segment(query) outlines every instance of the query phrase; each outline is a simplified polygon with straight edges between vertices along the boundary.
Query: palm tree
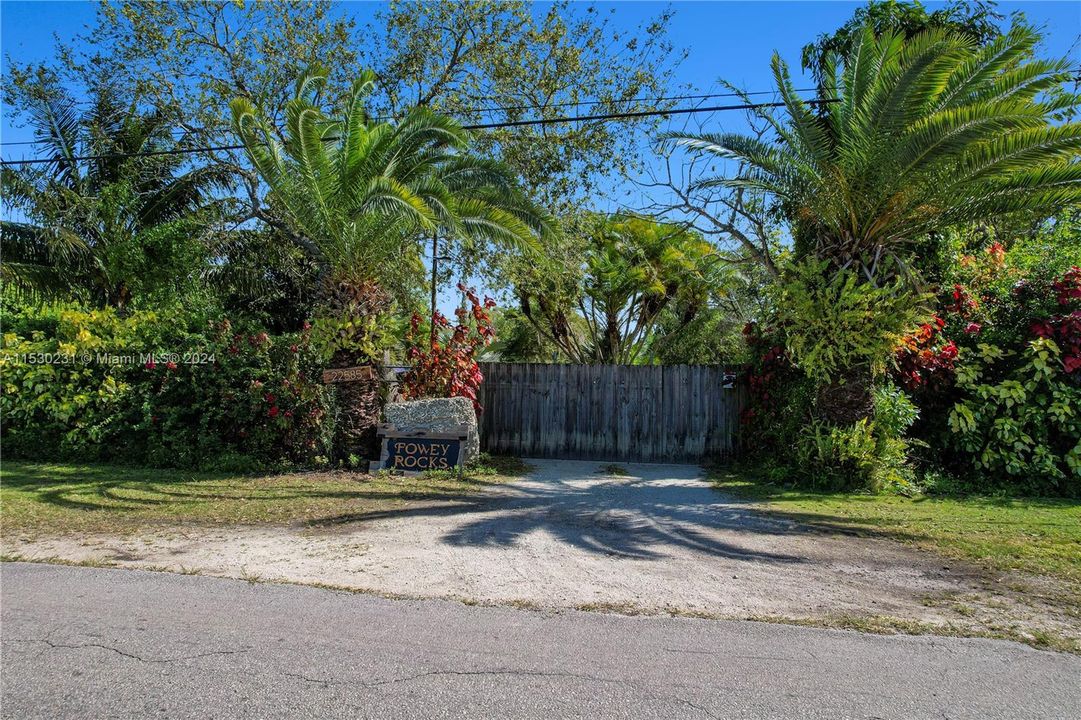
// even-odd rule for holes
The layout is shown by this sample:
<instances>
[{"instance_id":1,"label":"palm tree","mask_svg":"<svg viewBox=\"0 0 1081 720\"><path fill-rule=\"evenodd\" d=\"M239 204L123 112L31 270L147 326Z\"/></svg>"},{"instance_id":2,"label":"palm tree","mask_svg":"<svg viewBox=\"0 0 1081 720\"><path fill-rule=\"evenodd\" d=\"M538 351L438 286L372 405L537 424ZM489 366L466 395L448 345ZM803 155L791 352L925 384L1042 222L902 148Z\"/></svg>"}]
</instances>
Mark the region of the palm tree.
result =
<instances>
[{"instance_id":1,"label":"palm tree","mask_svg":"<svg viewBox=\"0 0 1081 720\"><path fill-rule=\"evenodd\" d=\"M269 209L260 216L283 231L308 253L319 269L318 310L337 324L331 366L378 365L378 318L387 312L394 296L401 297L422 266L419 241L434 235L465 244L492 242L520 247L530 246L536 236L550 232L550 219L523 196L510 172L499 163L467 155L468 134L453 120L417 106L395 124L373 120L365 111L365 101L375 86L374 73L365 72L354 82L338 114L331 118L320 109L320 93L328 76L323 68L313 68L298 79L294 98L287 103L283 136L244 98L232 102L233 124L258 175L268 188ZM342 384L346 442L356 447L371 442L381 409L378 379Z\"/></svg>"},{"instance_id":2,"label":"palm tree","mask_svg":"<svg viewBox=\"0 0 1081 720\"><path fill-rule=\"evenodd\" d=\"M866 25L848 57L827 59L822 86L835 89L835 101L813 106L798 97L785 64L776 54L771 65L786 115L784 122L763 110L758 114L772 126L777 142L767 142L737 134L670 135L667 140L738 163L737 173L701 180L699 185L754 189L767 195L784 216L793 235L795 256L826 261L827 273L854 272L861 282L882 286L911 273L905 259L915 244L935 230L1019 211L1048 212L1081 200L1081 124L1060 121L1061 113L1077 107L1077 97L1059 90L1071 80L1069 63L1031 59L1039 37L1020 27L982 46L965 36L940 29L926 30L908 39L892 31L878 36ZM871 383L867 366L843 371L820 392L820 408L830 421L845 422L867 415Z\"/></svg>"},{"instance_id":3,"label":"palm tree","mask_svg":"<svg viewBox=\"0 0 1081 720\"><path fill-rule=\"evenodd\" d=\"M581 248L565 266L551 260L519 270L516 285L522 313L538 333L574 362L593 364L634 364L643 361L652 349L679 334L707 307L713 288L721 284L721 275L728 270L716 250L697 233L678 225L660 223L639 216L588 217ZM665 336L658 332L664 311L679 311Z\"/></svg>"},{"instance_id":4,"label":"palm tree","mask_svg":"<svg viewBox=\"0 0 1081 720\"><path fill-rule=\"evenodd\" d=\"M92 88L92 105L82 113L73 97L50 82L42 82L31 96L28 109L39 151L50 159L45 165L8 166L1 171L4 207L2 273L5 284L36 298L76 296L102 306L124 308L138 289L151 290L195 278L199 236L211 215L211 191L225 183L224 173L214 168L184 169L181 154L145 155L178 147L170 131L170 118L163 112L139 113L135 103L124 103L107 84Z\"/></svg>"}]
</instances>

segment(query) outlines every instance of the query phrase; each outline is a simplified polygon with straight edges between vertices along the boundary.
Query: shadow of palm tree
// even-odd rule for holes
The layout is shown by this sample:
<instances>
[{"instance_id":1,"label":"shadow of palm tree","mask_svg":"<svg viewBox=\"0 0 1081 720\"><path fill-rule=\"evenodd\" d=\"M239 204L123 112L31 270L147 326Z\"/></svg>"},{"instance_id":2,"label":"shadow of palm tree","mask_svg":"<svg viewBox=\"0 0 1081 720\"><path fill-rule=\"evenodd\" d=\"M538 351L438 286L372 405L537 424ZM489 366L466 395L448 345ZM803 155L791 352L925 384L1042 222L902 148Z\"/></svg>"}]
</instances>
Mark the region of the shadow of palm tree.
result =
<instances>
[{"instance_id":1,"label":"shadow of palm tree","mask_svg":"<svg viewBox=\"0 0 1081 720\"><path fill-rule=\"evenodd\" d=\"M382 519L460 517L462 522L439 538L444 543L459 546L512 546L529 533L544 532L570 546L597 554L634 559L655 559L667 556L676 548L735 559L760 562L799 563L805 559L788 554L747 548L728 540L733 533L745 535L787 535L813 531L790 521L761 514L748 505L716 493L708 484L695 480L678 479L673 482L630 481L592 482L526 482L499 494L453 498L449 502L334 516L311 522L310 527L328 527L371 522Z\"/></svg>"}]
</instances>

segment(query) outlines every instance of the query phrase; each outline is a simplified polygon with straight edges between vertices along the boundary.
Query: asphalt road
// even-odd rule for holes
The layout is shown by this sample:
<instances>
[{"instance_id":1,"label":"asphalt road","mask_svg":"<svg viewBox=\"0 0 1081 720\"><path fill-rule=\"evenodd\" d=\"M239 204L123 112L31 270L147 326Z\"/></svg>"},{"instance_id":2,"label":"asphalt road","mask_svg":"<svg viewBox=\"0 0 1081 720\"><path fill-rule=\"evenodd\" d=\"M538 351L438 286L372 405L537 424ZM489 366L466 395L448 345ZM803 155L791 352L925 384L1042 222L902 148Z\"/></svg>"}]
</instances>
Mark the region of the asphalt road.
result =
<instances>
[{"instance_id":1,"label":"asphalt road","mask_svg":"<svg viewBox=\"0 0 1081 720\"><path fill-rule=\"evenodd\" d=\"M928 637L888 637L749 622L620 616L569 611L556 614L437 601L394 600L304 587L133 571L9 563L0 567L0 630L2 634L2 715L6 718L264 718L287 717L412 718L959 718L1077 718L1081 712L1081 657L1038 651L1009 642Z\"/></svg>"}]
</instances>

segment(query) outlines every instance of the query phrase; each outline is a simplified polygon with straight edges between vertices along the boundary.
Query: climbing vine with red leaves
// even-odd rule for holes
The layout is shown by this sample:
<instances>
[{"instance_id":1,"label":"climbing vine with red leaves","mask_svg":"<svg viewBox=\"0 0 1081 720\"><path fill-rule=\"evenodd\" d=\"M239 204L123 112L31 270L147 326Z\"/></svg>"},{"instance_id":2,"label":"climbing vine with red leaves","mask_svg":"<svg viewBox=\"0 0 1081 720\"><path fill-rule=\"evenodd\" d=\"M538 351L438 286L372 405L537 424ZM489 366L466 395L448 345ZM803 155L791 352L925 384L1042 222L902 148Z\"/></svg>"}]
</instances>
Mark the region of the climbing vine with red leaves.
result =
<instances>
[{"instance_id":1,"label":"climbing vine with red leaves","mask_svg":"<svg viewBox=\"0 0 1081 720\"><path fill-rule=\"evenodd\" d=\"M464 397L472 401L477 412L483 409L478 400L478 393L483 377L475 358L478 350L492 343L495 337L490 311L496 304L489 296L481 300L474 290L459 283L458 287L465 295L468 306L455 310L455 324L437 310L431 321L435 326L434 336L430 324L425 323L419 314L413 314L406 338L408 344L407 357L413 366L401 377L401 393L405 399Z\"/></svg>"},{"instance_id":2,"label":"climbing vine with red leaves","mask_svg":"<svg viewBox=\"0 0 1081 720\"><path fill-rule=\"evenodd\" d=\"M751 402L741 411L741 421L746 424L754 423L767 417L776 411L778 402L785 394L791 382L798 374L784 347L783 342L774 328L762 328L757 323L751 322L745 325L742 332L752 357L747 369L746 375Z\"/></svg>"}]
</instances>

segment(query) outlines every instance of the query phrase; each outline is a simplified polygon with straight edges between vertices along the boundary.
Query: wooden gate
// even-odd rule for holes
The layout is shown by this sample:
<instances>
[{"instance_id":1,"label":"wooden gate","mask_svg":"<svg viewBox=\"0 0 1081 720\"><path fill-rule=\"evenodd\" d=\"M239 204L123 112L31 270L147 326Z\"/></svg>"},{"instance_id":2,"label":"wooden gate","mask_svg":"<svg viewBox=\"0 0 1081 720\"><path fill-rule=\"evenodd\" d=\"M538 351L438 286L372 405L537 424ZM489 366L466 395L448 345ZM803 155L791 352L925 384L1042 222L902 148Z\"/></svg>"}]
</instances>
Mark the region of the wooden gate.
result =
<instances>
[{"instance_id":1,"label":"wooden gate","mask_svg":"<svg viewBox=\"0 0 1081 720\"><path fill-rule=\"evenodd\" d=\"M480 419L482 448L490 452L530 457L695 462L707 458L732 457L738 450L739 415L746 394L734 371L716 366L641 366L480 363L485 377L479 397L484 409Z\"/></svg>"}]
</instances>

